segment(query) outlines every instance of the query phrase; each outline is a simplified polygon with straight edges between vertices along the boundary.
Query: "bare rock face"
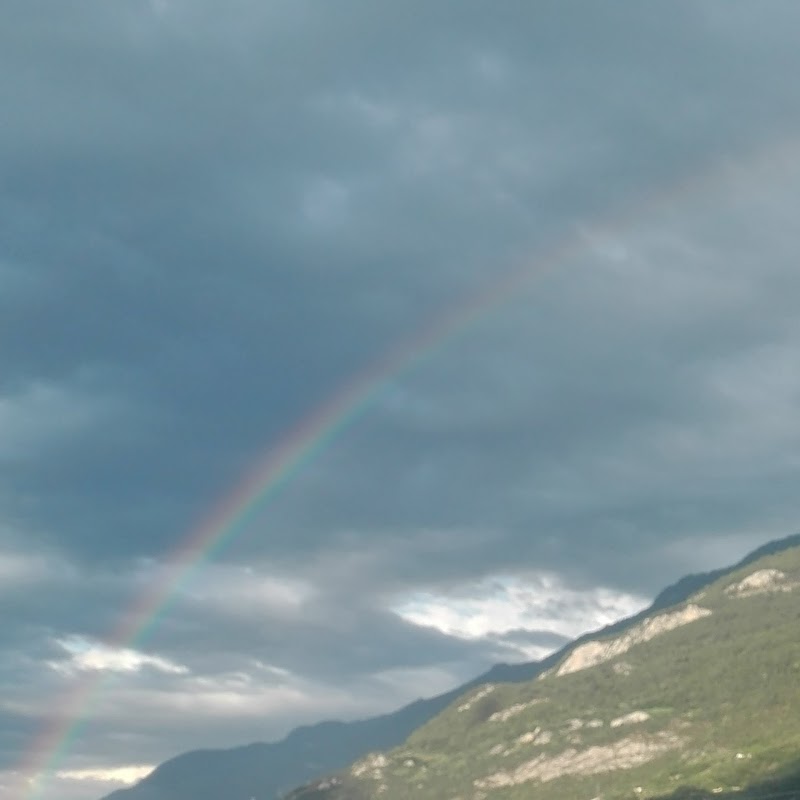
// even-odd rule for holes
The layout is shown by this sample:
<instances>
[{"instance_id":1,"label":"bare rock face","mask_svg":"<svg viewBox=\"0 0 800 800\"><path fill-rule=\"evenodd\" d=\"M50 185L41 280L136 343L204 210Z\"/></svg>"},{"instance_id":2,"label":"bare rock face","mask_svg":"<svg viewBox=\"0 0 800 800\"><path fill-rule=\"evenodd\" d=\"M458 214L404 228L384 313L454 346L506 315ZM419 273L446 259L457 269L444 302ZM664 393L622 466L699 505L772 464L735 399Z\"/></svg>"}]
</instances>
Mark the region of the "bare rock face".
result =
<instances>
[{"instance_id":1,"label":"bare rock face","mask_svg":"<svg viewBox=\"0 0 800 800\"><path fill-rule=\"evenodd\" d=\"M476 781L474 785L478 789L493 789L516 785L529 781L547 782L568 775L592 775L616 770L631 769L641 765L672 749L680 747L683 742L681 738L669 732L662 732L651 736L628 737L607 745L590 747L583 750L569 748L555 755L542 754L510 771L500 771Z\"/></svg>"},{"instance_id":2,"label":"bare rock face","mask_svg":"<svg viewBox=\"0 0 800 800\"><path fill-rule=\"evenodd\" d=\"M495 690L495 686L492 684L487 684L465 702L457 707L457 712L462 713L471 709L474 704L490 694Z\"/></svg>"},{"instance_id":3,"label":"bare rock face","mask_svg":"<svg viewBox=\"0 0 800 800\"><path fill-rule=\"evenodd\" d=\"M561 676L582 670L610 660L625 653L634 645L649 641L662 634L712 614L709 609L694 604L690 604L682 608L646 619L621 636L613 639L588 642L579 646L572 651L558 668L555 674Z\"/></svg>"},{"instance_id":4,"label":"bare rock face","mask_svg":"<svg viewBox=\"0 0 800 800\"><path fill-rule=\"evenodd\" d=\"M547 745L553 740L553 733L547 730L543 730L539 725L534 730L526 732L519 736L508 746L502 743L495 745L489 752L490 755L495 756L499 755L503 757L507 757L515 752L521 747L535 747Z\"/></svg>"},{"instance_id":5,"label":"bare rock face","mask_svg":"<svg viewBox=\"0 0 800 800\"><path fill-rule=\"evenodd\" d=\"M610 723L610 727L614 728L626 725L636 724L644 722L650 719L650 714L644 711L639 710L627 714L614 719Z\"/></svg>"},{"instance_id":6,"label":"bare rock face","mask_svg":"<svg viewBox=\"0 0 800 800\"><path fill-rule=\"evenodd\" d=\"M786 592L797 588L798 584L789 580L785 573L777 569L760 569L750 574L740 581L727 587L724 592L731 597L745 597L760 594L779 591Z\"/></svg>"},{"instance_id":7,"label":"bare rock face","mask_svg":"<svg viewBox=\"0 0 800 800\"><path fill-rule=\"evenodd\" d=\"M505 722L509 719L519 714L536 705L546 702L544 698L536 698L528 702L515 704L499 711L493 713L488 719L489 722Z\"/></svg>"},{"instance_id":8,"label":"bare rock face","mask_svg":"<svg viewBox=\"0 0 800 800\"><path fill-rule=\"evenodd\" d=\"M355 777L360 777L368 774L375 780L382 780L383 776L383 769L388 765L388 760L386 756L380 752L376 754L371 754L364 759L354 764L351 770L351 774Z\"/></svg>"}]
</instances>

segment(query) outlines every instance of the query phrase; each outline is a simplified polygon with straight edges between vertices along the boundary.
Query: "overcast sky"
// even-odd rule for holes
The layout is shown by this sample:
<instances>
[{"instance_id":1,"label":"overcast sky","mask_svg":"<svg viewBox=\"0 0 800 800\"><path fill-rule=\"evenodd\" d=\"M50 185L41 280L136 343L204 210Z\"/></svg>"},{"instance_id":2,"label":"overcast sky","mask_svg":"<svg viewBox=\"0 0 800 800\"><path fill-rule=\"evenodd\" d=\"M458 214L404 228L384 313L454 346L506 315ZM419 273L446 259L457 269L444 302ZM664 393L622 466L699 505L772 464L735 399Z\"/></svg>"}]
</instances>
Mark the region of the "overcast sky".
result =
<instances>
[{"instance_id":1,"label":"overcast sky","mask_svg":"<svg viewBox=\"0 0 800 800\"><path fill-rule=\"evenodd\" d=\"M800 465L800 269L800 106L796 0L535 0L335 0L4 0L0 18L0 794L25 799L41 732L61 726L76 691L104 676L105 683L41 794L41 800L92 800L157 762L188 749L277 739L301 722L366 716L454 686L497 662L535 659L577 635L637 610L681 574L729 564L760 543L798 531ZM181 590L148 636L133 644L109 639L122 616L155 586L161 566L292 430L404 346L411 357L291 478Z\"/></svg>"}]
</instances>

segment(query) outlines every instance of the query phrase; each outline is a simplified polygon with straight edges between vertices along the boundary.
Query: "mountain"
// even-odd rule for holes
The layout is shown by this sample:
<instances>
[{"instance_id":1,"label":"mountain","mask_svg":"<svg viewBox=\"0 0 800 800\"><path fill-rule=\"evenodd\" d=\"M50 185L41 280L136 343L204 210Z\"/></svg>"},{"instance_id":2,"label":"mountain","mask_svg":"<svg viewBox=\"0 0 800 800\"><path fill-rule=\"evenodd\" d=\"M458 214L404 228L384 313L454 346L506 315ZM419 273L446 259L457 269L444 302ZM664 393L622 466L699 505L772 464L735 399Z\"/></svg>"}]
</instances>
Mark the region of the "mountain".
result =
<instances>
[{"instance_id":1,"label":"mountain","mask_svg":"<svg viewBox=\"0 0 800 800\"><path fill-rule=\"evenodd\" d=\"M289 793L287 800L498 800L674 798L730 796L740 798L800 798L800 545L786 550L771 550L710 582L688 580L689 596L613 633L590 639L565 651L548 670L523 683L489 683L470 689L393 750L372 752L344 770Z\"/></svg>"},{"instance_id":2,"label":"mountain","mask_svg":"<svg viewBox=\"0 0 800 800\"><path fill-rule=\"evenodd\" d=\"M402 744L415 731L430 722L465 693L485 684L528 682L554 667L582 646L630 629L661 611L684 602L707 586L766 557L800 546L800 534L767 544L730 568L686 577L663 591L649 608L632 617L580 638L541 661L514 665L500 664L468 683L442 695L415 702L395 712L356 722L328 722L297 728L281 741L269 744L258 743L226 750L191 751L165 762L135 786L109 794L104 800L219 800L223 798L253 798L257 800L276 800L281 794L310 781L343 769L369 752L389 750Z\"/></svg>"}]
</instances>

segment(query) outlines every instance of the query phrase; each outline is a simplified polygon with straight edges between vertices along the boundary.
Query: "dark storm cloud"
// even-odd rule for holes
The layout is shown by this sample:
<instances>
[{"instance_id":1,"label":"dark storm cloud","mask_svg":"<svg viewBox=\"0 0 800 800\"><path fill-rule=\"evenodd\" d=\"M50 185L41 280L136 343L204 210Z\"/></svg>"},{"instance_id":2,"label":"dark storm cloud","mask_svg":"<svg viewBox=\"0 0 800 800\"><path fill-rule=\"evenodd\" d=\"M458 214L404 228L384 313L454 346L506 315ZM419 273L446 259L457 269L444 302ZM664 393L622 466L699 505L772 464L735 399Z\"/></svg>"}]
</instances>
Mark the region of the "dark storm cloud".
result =
<instances>
[{"instance_id":1,"label":"dark storm cloud","mask_svg":"<svg viewBox=\"0 0 800 800\"><path fill-rule=\"evenodd\" d=\"M262 452L394 344L521 263L532 263L531 285L460 333L432 359L397 377L360 417L262 509L184 594L141 649L188 670L175 674L96 647L105 670L136 663L85 740L79 763L113 763L111 738L141 697L150 715L159 703L203 692L220 732L236 728L237 700L271 681L256 660L277 668L295 704L256 706L272 719L269 735L322 711L354 715L377 706L380 686L399 699L427 693L531 647L557 646L566 631L493 634L468 641L399 619L397 606L421 590L448 599L490 575L552 569L578 585L652 594L681 572L733 560L758 541L796 528L796 325L797 175L791 141L800 129L794 34L800 15L794 2L543 3L409 2L389 7L362 0L338 3L158 0L53 4L11 0L0 28L0 360L0 574L11 623L3 628L2 689L31 702L0 709L0 747L11 765L18 737L43 713L42 695L67 686L81 659L63 643L100 642L134 595L147 591L149 570L232 488ZM163 725L137 717L131 751L153 760L164 745ZM582 242L556 270L535 278L536 265L560 241ZM566 618L584 601L567 596L547 607ZM366 705L352 699L359 684L371 687ZM174 739L194 743L190 719ZM237 662L252 677L236 690Z\"/></svg>"},{"instance_id":2,"label":"dark storm cloud","mask_svg":"<svg viewBox=\"0 0 800 800\"><path fill-rule=\"evenodd\" d=\"M8 42L7 99L15 112L4 134L8 262L32 277L33 289L10 295L3 313L5 382L47 381L125 395L133 404L114 421L126 434L89 431L46 461L16 472L24 490L46 487L61 530L69 523L71 548L84 541L87 554L155 552L198 513L195 498L232 482L254 453L253 442L266 444L402 332L411 330L438 304L503 264L511 250L561 232L562 227L719 151L745 145L795 121L797 110L775 82L756 82L774 64L781 34L768 27L744 44L714 17L677 3L669 16L623 4L611 12L546 4L535 11L516 5L506 17L476 5L379 12L360 2L350 14L282 5L269 9L234 3L222 24L210 7L176 4L150 10L122 3L116 11L86 4L36 25L31 7L16 6L23 28L39 32L40 53ZM302 194L317 185L316 211L304 219ZM515 213L491 200L492 189L511 196ZM369 305L374 297L385 299L379 315ZM121 503L138 513L116 514ZM103 492L93 491L102 472Z\"/></svg>"}]
</instances>

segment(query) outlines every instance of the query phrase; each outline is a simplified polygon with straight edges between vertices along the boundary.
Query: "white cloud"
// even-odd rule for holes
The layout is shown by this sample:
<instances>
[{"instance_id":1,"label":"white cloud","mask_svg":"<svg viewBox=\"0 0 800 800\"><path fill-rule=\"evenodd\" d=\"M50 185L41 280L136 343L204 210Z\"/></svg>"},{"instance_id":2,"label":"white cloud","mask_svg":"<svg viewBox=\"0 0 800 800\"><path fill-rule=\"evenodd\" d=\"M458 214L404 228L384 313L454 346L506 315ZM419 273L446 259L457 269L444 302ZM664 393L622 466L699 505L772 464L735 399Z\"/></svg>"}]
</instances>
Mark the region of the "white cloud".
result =
<instances>
[{"instance_id":1,"label":"white cloud","mask_svg":"<svg viewBox=\"0 0 800 800\"><path fill-rule=\"evenodd\" d=\"M153 769L154 765L127 765L115 767L102 767L61 771L57 773L57 777L64 780L99 783L110 783L126 785L131 785L146 777Z\"/></svg>"},{"instance_id":2,"label":"white cloud","mask_svg":"<svg viewBox=\"0 0 800 800\"><path fill-rule=\"evenodd\" d=\"M136 673L148 667L164 674L185 675L189 673L189 668L162 657L147 654L133 649L109 646L77 635L56 641L71 656L68 662L52 662L51 666L60 671L71 673L96 671L122 673Z\"/></svg>"},{"instance_id":3,"label":"white cloud","mask_svg":"<svg viewBox=\"0 0 800 800\"><path fill-rule=\"evenodd\" d=\"M18 797L39 796L61 800L85 800L90 796L100 796L120 788L132 785L148 775L153 769L153 765L136 764L132 765L86 767L82 766L62 770L46 777L42 776L37 780L12 772L0 773L0 794L4 797Z\"/></svg>"},{"instance_id":4,"label":"white cloud","mask_svg":"<svg viewBox=\"0 0 800 800\"><path fill-rule=\"evenodd\" d=\"M404 619L417 625L434 628L448 635L469 639L475 639L517 631L548 632L572 638L604 626L639 611L649 603L647 598L603 587L584 589L569 588L557 575L548 572L522 577L502 575L488 578L449 594L418 593L395 604L393 610ZM542 655L544 648L536 648Z\"/></svg>"}]
</instances>

